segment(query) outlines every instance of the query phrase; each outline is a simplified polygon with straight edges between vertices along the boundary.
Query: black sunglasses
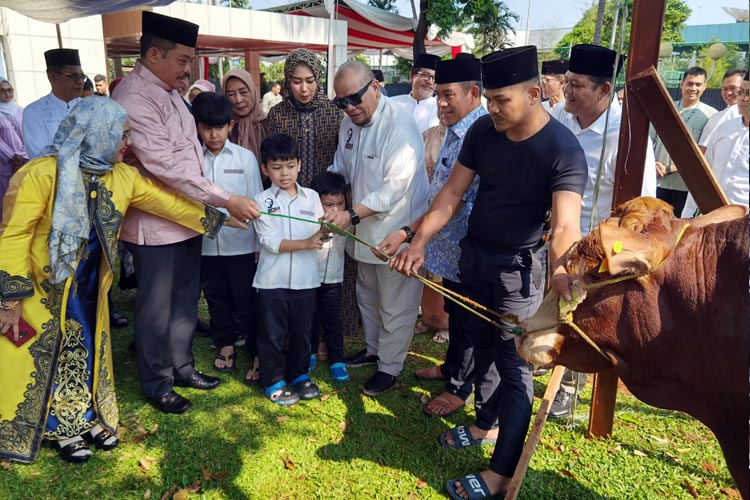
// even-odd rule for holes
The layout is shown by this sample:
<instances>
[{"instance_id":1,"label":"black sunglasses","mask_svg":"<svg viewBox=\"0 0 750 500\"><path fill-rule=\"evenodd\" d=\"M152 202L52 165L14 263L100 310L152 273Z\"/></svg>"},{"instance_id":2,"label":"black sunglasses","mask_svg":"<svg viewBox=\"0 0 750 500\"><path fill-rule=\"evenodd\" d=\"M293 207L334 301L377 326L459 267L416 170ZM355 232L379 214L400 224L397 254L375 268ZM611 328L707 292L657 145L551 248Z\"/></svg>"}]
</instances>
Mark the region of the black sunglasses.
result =
<instances>
[{"instance_id":1,"label":"black sunglasses","mask_svg":"<svg viewBox=\"0 0 750 500\"><path fill-rule=\"evenodd\" d=\"M374 80L370 80L365 86L356 93L340 98L336 98L332 99L333 104L340 109L345 109L349 105L356 106L362 103L362 97L367 91L369 87L370 87Z\"/></svg>"}]
</instances>

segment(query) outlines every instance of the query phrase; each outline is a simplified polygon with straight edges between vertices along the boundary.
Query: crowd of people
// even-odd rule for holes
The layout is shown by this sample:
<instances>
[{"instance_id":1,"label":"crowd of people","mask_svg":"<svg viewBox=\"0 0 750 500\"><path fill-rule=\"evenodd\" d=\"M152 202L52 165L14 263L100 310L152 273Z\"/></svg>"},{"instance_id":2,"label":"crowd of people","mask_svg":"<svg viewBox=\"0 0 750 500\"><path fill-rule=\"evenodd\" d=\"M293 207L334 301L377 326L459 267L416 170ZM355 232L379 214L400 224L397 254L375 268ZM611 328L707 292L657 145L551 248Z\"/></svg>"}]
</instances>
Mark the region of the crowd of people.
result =
<instances>
[{"instance_id":1,"label":"crowd of people","mask_svg":"<svg viewBox=\"0 0 750 500\"><path fill-rule=\"evenodd\" d=\"M315 53L299 48L286 56L283 81L261 97L252 74L239 68L226 72L218 88L206 79L188 83L199 29L197 24L144 11L140 56L131 74L110 84L101 74L94 77L92 96L83 96L87 80L75 49L54 49L44 53L52 91L23 110L13 102L13 87L7 79L0 80L0 196L4 196L0 232L0 330L9 338L0 343L0 457L33 462L44 439L54 443L64 461L85 462L95 449L109 450L117 446L118 414L109 327L122 326L107 300L117 260L130 263L137 283L134 326L140 386L145 399L161 412L181 414L193 405L174 388L215 389L222 379L196 371L192 351L201 291L206 299L216 356L212 368L221 375L238 369L240 339L244 340L248 368L243 379L275 404L289 405L321 395L312 375L319 362L326 360L334 383L347 383L351 367L376 366L361 392L374 398L392 388L401 374L422 304L422 322L448 345L444 363L415 372L419 380L444 380L444 390L424 406L426 415L449 416L474 396L475 421L446 430L438 440L449 449L495 444L488 469L446 483L452 498L487 498L506 490L516 467L529 424L533 399L532 368L517 355L513 336L424 290L415 273L492 309L524 319L534 314L546 289L569 298L571 278L564 267L567 248L610 215L622 109L612 84L625 59L611 49L585 44L573 46L569 59L541 62L533 45L502 50L478 59L466 53L448 61L426 54L417 57L410 72L411 92L387 98L377 74L363 62L347 61L335 72L333 100L323 93L321 64ZM721 91L728 108L720 113L699 101L708 75L697 67L686 70L676 106L731 202L748 206L748 76L745 70L727 71ZM646 155L642 194L666 199L678 214L694 215L697 208L656 133ZM586 377L569 371L551 409L553 418L569 414ZM362 326L365 347L345 356L343 339Z\"/></svg>"}]
</instances>

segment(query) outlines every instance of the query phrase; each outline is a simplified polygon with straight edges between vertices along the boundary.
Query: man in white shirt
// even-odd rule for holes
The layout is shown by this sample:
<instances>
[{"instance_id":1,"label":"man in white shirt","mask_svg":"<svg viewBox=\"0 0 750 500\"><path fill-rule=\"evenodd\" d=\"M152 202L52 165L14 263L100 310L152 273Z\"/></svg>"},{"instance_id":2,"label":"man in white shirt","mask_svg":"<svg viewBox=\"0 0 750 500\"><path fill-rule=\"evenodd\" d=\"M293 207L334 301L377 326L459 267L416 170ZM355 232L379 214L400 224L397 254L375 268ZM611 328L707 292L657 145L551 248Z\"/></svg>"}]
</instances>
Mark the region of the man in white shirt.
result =
<instances>
[{"instance_id":1,"label":"man in white shirt","mask_svg":"<svg viewBox=\"0 0 750 500\"><path fill-rule=\"evenodd\" d=\"M748 81L748 73L746 73L739 90L735 91L738 97L736 104L741 117L726 121L719 126L707 144L706 159L710 165L718 182L731 204L739 204L747 207L750 202L750 136L748 126L748 105L750 85ZM682 217L692 217L697 214L697 207L692 195L689 195Z\"/></svg>"},{"instance_id":2,"label":"man in white shirt","mask_svg":"<svg viewBox=\"0 0 750 500\"><path fill-rule=\"evenodd\" d=\"M414 61L414 65L410 72L410 82L413 90L408 94L390 97L397 105L406 111L416 120L420 133L439 123L437 112L437 102L434 96L435 82L435 66L440 57L429 54L419 54Z\"/></svg>"},{"instance_id":3,"label":"man in white shirt","mask_svg":"<svg viewBox=\"0 0 750 500\"><path fill-rule=\"evenodd\" d=\"M24 142L29 159L38 158L45 147L52 144L54 136L61 121L80 100L86 75L82 72L78 51L74 49L53 49L45 52L46 71L52 90L49 94L28 105L24 110L22 123Z\"/></svg>"},{"instance_id":4,"label":"man in white shirt","mask_svg":"<svg viewBox=\"0 0 750 500\"><path fill-rule=\"evenodd\" d=\"M740 118L740 113L737 106L738 98L742 80L747 70L739 69L726 71L722 81L721 94L727 107L723 110L711 116L705 126L698 143L701 150L705 155L707 145L712 135L719 125L726 121Z\"/></svg>"},{"instance_id":5,"label":"man in white shirt","mask_svg":"<svg viewBox=\"0 0 750 500\"><path fill-rule=\"evenodd\" d=\"M565 74L568 68L568 62L564 60L557 60L543 61L541 68L541 81L542 95L547 100L542 102L542 107L552 114L552 109L563 110L565 101L563 90L563 85L565 81Z\"/></svg>"},{"instance_id":6,"label":"man in white shirt","mask_svg":"<svg viewBox=\"0 0 750 500\"><path fill-rule=\"evenodd\" d=\"M407 225L427 209L428 181L424 165L424 148L421 135L414 121L389 98L382 98L379 85L368 65L357 61L349 61L338 69L334 83L336 98L332 102L346 113L340 128L338 147L330 171L341 174L352 187L353 208L346 212L328 211L324 219L344 229L354 224L358 237L373 244L382 241L386 235ZM366 349L348 360L350 367L378 362L378 370L362 389L366 395L375 396L393 387L402 368L412 336L423 287L419 281L389 271L387 264L375 257L367 247L356 244L353 257L358 263L356 294L365 333Z\"/></svg>"},{"instance_id":7,"label":"man in white shirt","mask_svg":"<svg viewBox=\"0 0 750 500\"><path fill-rule=\"evenodd\" d=\"M587 163L588 177L582 199L581 212L581 234L585 235L610 215L613 195L621 119L621 108L612 91L611 79L617 58L616 51L595 45L581 44L573 47L564 87L564 113L559 113L557 119L575 135L584 151ZM563 381L550 410L550 418L560 418L568 415L571 411L576 384L582 389L586 381L586 374L566 370ZM656 196L656 169L652 146L649 140L646 154L641 195ZM625 59L621 56L617 68L619 74ZM609 107L609 121L607 124L607 111ZM597 176L599 180L597 189Z\"/></svg>"},{"instance_id":8,"label":"man in white shirt","mask_svg":"<svg viewBox=\"0 0 750 500\"><path fill-rule=\"evenodd\" d=\"M270 90L264 94L261 100L261 106L262 110L266 113L274 106L282 102L283 98L280 94L281 90L281 86L278 82L274 82L271 86Z\"/></svg>"}]
</instances>

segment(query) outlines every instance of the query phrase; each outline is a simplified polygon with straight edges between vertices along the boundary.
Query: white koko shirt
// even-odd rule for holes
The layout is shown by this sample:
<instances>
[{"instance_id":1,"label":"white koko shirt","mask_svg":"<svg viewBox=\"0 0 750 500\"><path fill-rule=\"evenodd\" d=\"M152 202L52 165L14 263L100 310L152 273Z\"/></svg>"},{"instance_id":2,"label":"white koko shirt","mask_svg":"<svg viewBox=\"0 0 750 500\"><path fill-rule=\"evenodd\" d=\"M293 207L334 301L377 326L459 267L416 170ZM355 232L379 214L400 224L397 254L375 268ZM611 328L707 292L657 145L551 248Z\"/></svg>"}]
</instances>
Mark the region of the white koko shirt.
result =
<instances>
[{"instance_id":1,"label":"white koko shirt","mask_svg":"<svg viewBox=\"0 0 750 500\"><path fill-rule=\"evenodd\" d=\"M439 124L437 112L437 102L436 97L432 96L426 99L418 101L412 97L411 93L407 94L390 97L389 98L395 103L412 116L417 123L420 133L431 127Z\"/></svg>"}]
</instances>

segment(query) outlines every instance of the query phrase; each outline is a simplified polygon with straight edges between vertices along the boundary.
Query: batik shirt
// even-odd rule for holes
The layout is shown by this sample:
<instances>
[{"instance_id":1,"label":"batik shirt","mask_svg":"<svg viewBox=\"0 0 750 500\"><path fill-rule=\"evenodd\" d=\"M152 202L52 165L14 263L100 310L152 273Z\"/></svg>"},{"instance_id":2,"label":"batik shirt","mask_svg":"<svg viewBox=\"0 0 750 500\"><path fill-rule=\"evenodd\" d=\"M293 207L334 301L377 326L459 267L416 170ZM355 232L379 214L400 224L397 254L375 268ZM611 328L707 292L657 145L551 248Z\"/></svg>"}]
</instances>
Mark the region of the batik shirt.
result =
<instances>
[{"instance_id":1,"label":"batik shirt","mask_svg":"<svg viewBox=\"0 0 750 500\"><path fill-rule=\"evenodd\" d=\"M465 205L453 215L451 219L428 243L425 249L425 260L424 267L431 272L444 278L458 283L458 260L460 253L459 243L467 234L469 216L473 207L479 184L479 176L476 176L462 198ZM431 204L440 190L446 182L458 157L464 137L468 129L479 117L488 114L484 107L480 106L454 125L448 128L444 141L439 154L429 191L429 203Z\"/></svg>"}]
</instances>

